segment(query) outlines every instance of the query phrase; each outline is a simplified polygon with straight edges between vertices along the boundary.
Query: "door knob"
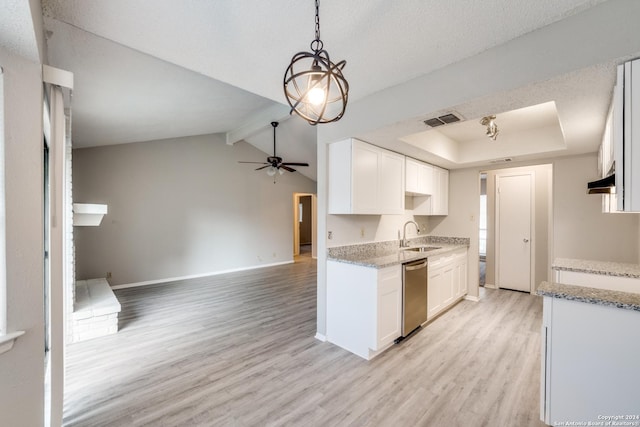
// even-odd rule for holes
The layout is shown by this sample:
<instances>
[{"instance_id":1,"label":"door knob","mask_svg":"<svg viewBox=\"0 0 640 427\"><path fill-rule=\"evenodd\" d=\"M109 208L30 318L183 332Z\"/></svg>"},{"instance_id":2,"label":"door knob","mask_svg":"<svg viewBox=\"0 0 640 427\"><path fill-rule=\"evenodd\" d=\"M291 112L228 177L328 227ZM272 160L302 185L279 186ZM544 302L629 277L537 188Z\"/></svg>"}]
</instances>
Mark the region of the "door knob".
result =
<instances>
[{"instance_id":1,"label":"door knob","mask_svg":"<svg viewBox=\"0 0 640 427\"><path fill-rule=\"evenodd\" d=\"M528 243L529 241L529 239L524 238L523 241L524 243Z\"/></svg>"}]
</instances>

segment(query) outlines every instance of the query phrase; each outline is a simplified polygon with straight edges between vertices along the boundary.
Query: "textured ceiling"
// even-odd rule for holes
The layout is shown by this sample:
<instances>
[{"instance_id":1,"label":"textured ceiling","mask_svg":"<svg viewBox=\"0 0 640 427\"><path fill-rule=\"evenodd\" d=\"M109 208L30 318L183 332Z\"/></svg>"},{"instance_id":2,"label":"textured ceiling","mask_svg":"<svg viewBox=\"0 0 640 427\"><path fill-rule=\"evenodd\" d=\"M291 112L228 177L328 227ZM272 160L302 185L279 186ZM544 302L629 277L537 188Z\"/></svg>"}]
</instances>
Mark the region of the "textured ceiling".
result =
<instances>
[{"instance_id":1,"label":"textured ceiling","mask_svg":"<svg viewBox=\"0 0 640 427\"><path fill-rule=\"evenodd\" d=\"M39 4L38 0L3 0L0 6L0 39L2 46L17 54L37 63L41 62L41 53L43 36L36 31L33 24L31 8L34 8L36 18L40 17L37 11Z\"/></svg>"},{"instance_id":2,"label":"textured ceiling","mask_svg":"<svg viewBox=\"0 0 640 427\"><path fill-rule=\"evenodd\" d=\"M173 0L43 0L44 14L70 24L78 28L278 102L283 102L281 82L287 65L294 53L308 49L314 34L314 3L310 0L253 0L185 1L177 3ZM466 58L575 13L600 2L596 0L486 0L464 1L418 0L393 1L383 0L323 0L320 5L321 35L325 46L335 60L347 59L345 74L351 82L351 98L355 100L385 88Z\"/></svg>"},{"instance_id":3,"label":"textured ceiling","mask_svg":"<svg viewBox=\"0 0 640 427\"><path fill-rule=\"evenodd\" d=\"M269 154L271 150L270 121L287 119L280 113L268 118L258 114L285 103L281 88L284 71L294 53L308 49L313 36L313 0L195 1L147 0L42 0L51 64L72 71L76 77L74 96L74 131L80 145L98 145L243 129L242 138ZM387 0L321 1L321 37L333 60L347 59L345 74L350 83L350 104L426 74L446 72L449 67L482 55L553 24L579 14L603 2L599 0L507 0L464 1L412 0L391 2ZM606 66L552 79L549 84L532 81L522 88L450 106L469 119L558 99L557 107L565 137L575 146L586 132L591 132L588 146L571 152L595 151L593 133L600 133L613 80L613 66ZM380 145L449 167L461 166L414 150L418 148L400 142L402 137L424 130L418 117L407 117L394 125L355 135ZM279 153L289 160L315 162L315 126L282 126L279 130ZM580 118L598 118L591 123L578 127ZM262 125L248 126L257 117L264 118ZM303 173L315 180L315 171L310 170ZM109 111L116 104L118 112ZM606 45L588 48L604 49Z\"/></svg>"}]
</instances>

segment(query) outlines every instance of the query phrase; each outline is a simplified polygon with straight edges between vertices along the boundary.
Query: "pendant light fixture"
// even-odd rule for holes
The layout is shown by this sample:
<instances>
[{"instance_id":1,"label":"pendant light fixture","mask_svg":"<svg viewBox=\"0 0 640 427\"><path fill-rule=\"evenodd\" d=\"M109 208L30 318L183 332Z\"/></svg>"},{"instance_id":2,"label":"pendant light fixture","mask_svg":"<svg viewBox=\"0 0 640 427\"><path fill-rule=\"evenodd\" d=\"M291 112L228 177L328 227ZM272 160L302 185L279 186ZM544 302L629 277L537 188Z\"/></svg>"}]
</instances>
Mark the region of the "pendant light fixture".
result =
<instances>
[{"instance_id":1,"label":"pendant light fixture","mask_svg":"<svg viewBox=\"0 0 640 427\"><path fill-rule=\"evenodd\" d=\"M311 52L300 52L294 55L285 73L284 80L284 91L292 112L296 113L313 125L338 121L344 114L347 105L349 85L342 72L346 64L345 59L335 64L330 60L328 52L323 48L323 43L320 38L319 0L315 0L315 39L310 43Z\"/></svg>"},{"instance_id":2,"label":"pendant light fixture","mask_svg":"<svg viewBox=\"0 0 640 427\"><path fill-rule=\"evenodd\" d=\"M499 130L495 121L496 117L495 115L492 115L481 118L480 124L487 127L486 130L486 135L495 142L499 133Z\"/></svg>"}]
</instances>

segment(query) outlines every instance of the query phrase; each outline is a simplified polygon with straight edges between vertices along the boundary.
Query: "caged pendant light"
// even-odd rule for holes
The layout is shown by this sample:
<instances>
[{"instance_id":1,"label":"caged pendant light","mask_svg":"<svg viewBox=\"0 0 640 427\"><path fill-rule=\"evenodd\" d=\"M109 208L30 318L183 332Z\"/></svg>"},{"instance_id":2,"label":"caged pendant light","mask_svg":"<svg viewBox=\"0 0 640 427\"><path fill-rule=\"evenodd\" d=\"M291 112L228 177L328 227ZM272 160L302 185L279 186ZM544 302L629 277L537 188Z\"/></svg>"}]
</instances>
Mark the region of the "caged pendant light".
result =
<instances>
[{"instance_id":1,"label":"caged pendant light","mask_svg":"<svg viewBox=\"0 0 640 427\"><path fill-rule=\"evenodd\" d=\"M323 48L323 43L320 39L319 0L315 0L315 39L310 43L311 52L300 52L294 55L285 73L284 80L284 91L292 112L296 113L313 125L320 123L328 123L340 120L344 114L347 105L349 85L342 72L346 64L345 59L335 64L330 60L328 52Z\"/></svg>"}]
</instances>

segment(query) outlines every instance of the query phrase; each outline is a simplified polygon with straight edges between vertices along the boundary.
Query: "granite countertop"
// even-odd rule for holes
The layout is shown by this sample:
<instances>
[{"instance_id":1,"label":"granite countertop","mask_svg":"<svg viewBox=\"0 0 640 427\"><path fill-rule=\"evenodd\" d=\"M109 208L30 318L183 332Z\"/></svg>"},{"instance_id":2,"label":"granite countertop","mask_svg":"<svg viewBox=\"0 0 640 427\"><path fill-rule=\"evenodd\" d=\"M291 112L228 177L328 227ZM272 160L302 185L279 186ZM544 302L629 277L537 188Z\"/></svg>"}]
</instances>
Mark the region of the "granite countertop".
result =
<instances>
[{"instance_id":1,"label":"granite countertop","mask_svg":"<svg viewBox=\"0 0 640 427\"><path fill-rule=\"evenodd\" d=\"M468 248L468 242L464 239L458 239L454 238L449 240L439 239L441 240L432 239L428 240L417 240L410 242L410 247L423 246L430 246L440 248L423 252L404 250L398 247L397 241L392 246L388 242L380 243L374 243L362 245L357 245L335 248L330 248L327 258L329 260L353 264L377 269L419 260L440 255L463 248Z\"/></svg>"},{"instance_id":2,"label":"granite countertop","mask_svg":"<svg viewBox=\"0 0 640 427\"><path fill-rule=\"evenodd\" d=\"M631 310L640 311L640 294L592 288L581 286L568 285L556 283L542 282L536 291L538 295L582 302Z\"/></svg>"},{"instance_id":3,"label":"granite countertop","mask_svg":"<svg viewBox=\"0 0 640 427\"><path fill-rule=\"evenodd\" d=\"M551 267L555 270L559 270L614 276L636 278L640 278L640 265L638 264L600 261L573 259L557 258Z\"/></svg>"}]
</instances>

